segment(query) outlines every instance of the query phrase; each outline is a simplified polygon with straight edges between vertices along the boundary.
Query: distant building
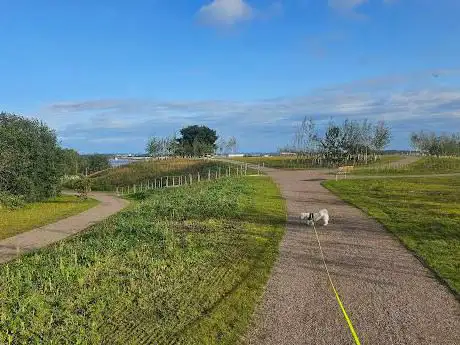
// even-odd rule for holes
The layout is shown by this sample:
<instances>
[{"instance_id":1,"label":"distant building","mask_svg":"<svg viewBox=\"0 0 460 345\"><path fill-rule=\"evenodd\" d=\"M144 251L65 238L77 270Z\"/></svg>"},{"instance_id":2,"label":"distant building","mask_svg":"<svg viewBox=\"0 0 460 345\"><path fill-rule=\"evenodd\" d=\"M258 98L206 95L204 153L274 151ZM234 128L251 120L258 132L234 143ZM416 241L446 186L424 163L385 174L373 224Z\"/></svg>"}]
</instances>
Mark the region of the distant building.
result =
<instances>
[{"instance_id":1,"label":"distant building","mask_svg":"<svg viewBox=\"0 0 460 345\"><path fill-rule=\"evenodd\" d=\"M246 155L242 154L238 154L234 153L232 154L228 154L228 157L231 157L229 158L234 157L243 157Z\"/></svg>"},{"instance_id":2,"label":"distant building","mask_svg":"<svg viewBox=\"0 0 460 345\"><path fill-rule=\"evenodd\" d=\"M297 154L293 152L280 152L280 155L283 156L294 156Z\"/></svg>"}]
</instances>

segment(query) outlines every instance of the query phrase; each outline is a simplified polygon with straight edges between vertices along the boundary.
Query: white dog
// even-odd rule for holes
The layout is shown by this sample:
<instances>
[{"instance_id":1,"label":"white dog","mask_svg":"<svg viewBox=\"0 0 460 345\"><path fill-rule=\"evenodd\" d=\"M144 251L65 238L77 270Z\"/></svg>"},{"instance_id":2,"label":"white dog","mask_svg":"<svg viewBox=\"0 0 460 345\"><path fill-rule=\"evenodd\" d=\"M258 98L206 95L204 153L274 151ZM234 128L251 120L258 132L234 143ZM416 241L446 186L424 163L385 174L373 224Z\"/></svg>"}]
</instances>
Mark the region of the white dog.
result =
<instances>
[{"instance_id":1,"label":"white dog","mask_svg":"<svg viewBox=\"0 0 460 345\"><path fill-rule=\"evenodd\" d=\"M324 226L327 226L329 221L329 215L327 209L323 209L318 212L312 213L301 213L300 217L302 221L303 220L306 220L306 224L310 226L317 223L318 221L322 220Z\"/></svg>"}]
</instances>

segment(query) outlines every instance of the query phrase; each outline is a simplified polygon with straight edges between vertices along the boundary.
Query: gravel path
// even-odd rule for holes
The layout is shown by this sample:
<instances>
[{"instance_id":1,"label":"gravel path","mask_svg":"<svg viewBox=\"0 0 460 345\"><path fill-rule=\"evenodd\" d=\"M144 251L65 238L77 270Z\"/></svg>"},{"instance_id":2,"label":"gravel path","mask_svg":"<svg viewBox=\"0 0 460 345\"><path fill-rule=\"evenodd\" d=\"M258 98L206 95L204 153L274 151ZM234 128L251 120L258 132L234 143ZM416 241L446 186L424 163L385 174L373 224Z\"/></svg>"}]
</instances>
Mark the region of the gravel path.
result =
<instances>
[{"instance_id":1,"label":"gravel path","mask_svg":"<svg viewBox=\"0 0 460 345\"><path fill-rule=\"evenodd\" d=\"M275 345L290 344L350 344L354 343L327 279L313 230L299 224L298 216L301 211L317 210L324 207L328 208L332 220L328 227L318 227L319 235L333 281L357 332L362 344L460 344L460 304L448 289L438 282L431 272L426 268L389 233L382 226L359 210L345 203L321 186L320 182L331 177L322 171L286 171L265 169L279 185L286 200L289 218L286 233L280 248L280 256L269 280L263 301L256 314L256 318L246 340L247 344Z\"/></svg>"},{"instance_id":2,"label":"gravel path","mask_svg":"<svg viewBox=\"0 0 460 345\"><path fill-rule=\"evenodd\" d=\"M121 210L129 203L125 200L121 199L109 194L97 192L89 193L90 197L100 201L100 204L88 210L77 215L66 218L55 223L44 226L0 241L0 264L11 260L24 253L41 248L75 234Z\"/></svg>"}]
</instances>

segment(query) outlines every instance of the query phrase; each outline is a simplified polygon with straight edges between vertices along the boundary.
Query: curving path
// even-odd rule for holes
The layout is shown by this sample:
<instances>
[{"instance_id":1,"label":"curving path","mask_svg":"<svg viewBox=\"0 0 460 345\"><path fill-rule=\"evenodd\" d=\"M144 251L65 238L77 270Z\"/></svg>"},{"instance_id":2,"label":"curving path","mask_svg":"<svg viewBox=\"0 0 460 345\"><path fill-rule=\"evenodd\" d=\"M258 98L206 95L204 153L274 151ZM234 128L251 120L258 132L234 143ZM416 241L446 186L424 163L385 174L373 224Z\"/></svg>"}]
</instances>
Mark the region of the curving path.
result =
<instances>
[{"instance_id":1,"label":"curving path","mask_svg":"<svg viewBox=\"0 0 460 345\"><path fill-rule=\"evenodd\" d=\"M288 171L265 169L267 173L277 182L287 203L288 213L287 230L280 247L280 255L267 286L263 301L257 312L253 326L244 341L248 344L272 345L321 344L354 344L346 323L327 280L316 238L312 229L301 225L298 216L300 212L328 208L331 215L331 224L327 227L318 227L319 235L328 266L334 283L357 332L362 344L440 344L449 345L460 344L460 304L451 292L435 278L431 271L425 267L392 235L378 223L356 208L347 204L320 185L321 181L331 178L325 171Z\"/></svg>"},{"instance_id":2,"label":"curving path","mask_svg":"<svg viewBox=\"0 0 460 345\"><path fill-rule=\"evenodd\" d=\"M128 205L127 201L106 193L98 192L91 192L89 196L101 202L98 205L77 215L66 218L54 223L37 228L0 241L0 264L12 260L21 254L41 248L61 240L77 233L121 210Z\"/></svg>"}]
</instances>

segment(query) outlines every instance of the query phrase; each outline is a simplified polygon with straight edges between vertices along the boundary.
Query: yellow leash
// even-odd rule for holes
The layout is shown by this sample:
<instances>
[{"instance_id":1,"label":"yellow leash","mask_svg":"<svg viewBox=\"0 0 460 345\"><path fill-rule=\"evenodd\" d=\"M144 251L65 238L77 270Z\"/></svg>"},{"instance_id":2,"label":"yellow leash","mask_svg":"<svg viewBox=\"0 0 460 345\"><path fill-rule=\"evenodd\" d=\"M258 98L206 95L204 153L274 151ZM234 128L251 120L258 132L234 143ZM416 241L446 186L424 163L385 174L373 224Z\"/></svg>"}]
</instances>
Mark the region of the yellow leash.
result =
<instances>
[{"instance_id":1,"label":"yellow leash","mask_svg":"<svg viewBox=\"0 0 460 345\"><path fill-rule=\"evenodd\" d=\"M314 222L313 221L313 226L318 244L320 249L321 254L323 263L327 273L330 284L331 285L337 301L347 323L356 345L361 345L360 341L351 321L347 313L343 304L335 287L332 280L326 263L324 255L319 238Z\"/></svg>"}]
</instances>

